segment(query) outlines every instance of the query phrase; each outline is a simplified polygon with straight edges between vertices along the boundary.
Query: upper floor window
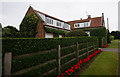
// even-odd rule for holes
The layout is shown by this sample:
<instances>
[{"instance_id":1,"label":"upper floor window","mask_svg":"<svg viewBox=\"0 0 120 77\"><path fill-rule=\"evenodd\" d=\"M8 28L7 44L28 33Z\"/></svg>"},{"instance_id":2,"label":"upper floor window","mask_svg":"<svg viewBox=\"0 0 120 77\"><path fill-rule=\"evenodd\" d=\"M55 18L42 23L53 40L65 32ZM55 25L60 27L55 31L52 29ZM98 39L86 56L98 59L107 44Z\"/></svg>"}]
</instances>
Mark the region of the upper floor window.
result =
<instances>
[{"instance_id":1,"label":"upper floor window","mask_svg":"<svg viewBox=\"0 0 120 77\"><path fill-rule=\"evenodd\" d=\"M47 19L47 23L49 24L53 24L53 20L48 18Z\"/></svg>"},{"instance_id":2,"label":"upper floor window","mask_svg":"<svg viewBox=\"0 0 120 77\"><path fill-rule=\"evenodd\" d=\"M57 22L57 26L61 26L61 23L59 22Z\"/></svg>"},{"instance_id":3,"label":"upper floor window","mask_svg":"<svg viewBox=\"0 0 120 77\"><path fill-rule=\"evenodd\" d=\"M68 29L69 29L69 25L65 23L63 27L63 28Z\"/></svg>"}]
</instances>

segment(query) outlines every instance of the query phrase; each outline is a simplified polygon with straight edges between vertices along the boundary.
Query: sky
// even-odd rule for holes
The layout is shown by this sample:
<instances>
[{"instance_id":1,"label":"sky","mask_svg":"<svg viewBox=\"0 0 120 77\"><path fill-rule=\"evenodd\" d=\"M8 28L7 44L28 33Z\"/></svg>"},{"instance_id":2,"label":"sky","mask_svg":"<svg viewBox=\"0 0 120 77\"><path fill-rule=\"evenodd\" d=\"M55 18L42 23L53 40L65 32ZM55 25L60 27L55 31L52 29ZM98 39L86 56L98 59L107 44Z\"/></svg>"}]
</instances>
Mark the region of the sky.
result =
<instances>
[{"instance_id":1,"label":"sky","mask_svg":"<svg viewBox=\"0 0 120 77\"><path fill-rule=\"evenodd\" d=\"M91 15L91 17L98 17L102 16L102 13L104 13L105 21L105 25L107 29L107 18L109 18L109 27L110 31L114 31L118 30L118 1L120 0L0 0L0 24L1 22L3 27L10 25L16 27L18 30L19 28L19 26L25 15L30 5L35 9L42 12L52 16L60 19L66 21L79 20L80 18L85 19L87 18L87 15Z\"/></svg>"}]
</instances>

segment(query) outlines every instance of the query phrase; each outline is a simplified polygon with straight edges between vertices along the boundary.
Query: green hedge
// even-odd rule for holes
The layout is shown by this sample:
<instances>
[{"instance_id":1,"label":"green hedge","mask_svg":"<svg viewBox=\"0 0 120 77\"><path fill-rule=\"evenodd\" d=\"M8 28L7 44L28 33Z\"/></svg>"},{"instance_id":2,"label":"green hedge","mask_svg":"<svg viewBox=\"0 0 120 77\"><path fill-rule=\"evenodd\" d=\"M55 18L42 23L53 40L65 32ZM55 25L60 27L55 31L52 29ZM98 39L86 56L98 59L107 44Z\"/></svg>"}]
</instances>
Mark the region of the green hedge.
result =
<instances>
[{"instance_id":1,"label":"green hedge","mask_svg":"<svg viewBox=\"0 0 120 77\"><path fill-rule=\"evenodd\" d=\"M36 77L40 76L54 68L57 67L57 61L51 63L49 63L43 66L37 68L29 71L21 74L16 77L20 77L19 76L21 77L26 76L24 77L28 76L33 77L35 76Z\"/></svg>"},{"instance_id":2,"label":"green hedge","mask_svg":"<svg viewBox=\"0 0 120 77\"><path fill-rule=\"evenodd\" d=\"M94 36L98 37L99 41L98 39L99 43L99 47L101 47L102 42L102 38L106 38L107 40L107 29L104 27L99 27L101 28L91 29L90 32L90 36ZM106 43L105 41L104 43Z\"/></svg>"},{"instance_id":3,"label":"green hedge","mask_svg":"<svg viewBox=\"0 0 120 77\"><path fill-rule=\"evenodd\" d=\"M57 34L61 34L66 35L67 31L64 31L55 29L47 28L45 26L45 31L48 32Z\"/></svg>"},{"instance_id":4,"label":"green hedge","mask_svg":"<svg viewBox=\"0 0 120 77\"><path fill-rule=\"evenodd\" d=\"M13 59L12 61L12 65L13 69L12 67L12 72L14 72L24 69L37 65L42 64L40 63L45 63L46 62L57 58L57 51L51 51L49 52L45 53L47 52L44 53L31 56L26 56L19 58Z\"/></svg>"},{"instance_id":5,"label":"green hedge","mask_svg":"<svg viewBox=\"0 0 120 77\"><path fill-rule=\"evenodd\" d=\"M100 27L102 28L98 28L90 30L90 36L102 37L106 37L107 35L107 31L105 27Z\"/></svg>"},{"instance_id":6,"label":"green hedge","mask_svg":"<svg viewBox=\"0 0 120 77\"><path fill-rule=\"evenodd\" d=\"M60 46L63 47L73 45L77 43L75 42L84 43L90 41L92 42L97 40L97 37L78 37L80 38L71 37L73 38L69 37L71 38L43 38L43 39L29 38L25 39L27 38L3 38L2 40L3 42L2 47L3 53L8 52L12 52L13 56L15 56L19 55L26 54L34 52L42 51L43 50L47 50L54 49L58 47L58 45L62 45Z\"/></svg>"},{"instance_id":7,"label":"green hedge","mask_svg":"<svg viewBox=\"0 0 120 77\"><path fill-rule=\"evenodd\" d=\"M74 30L72 31L67 33L66 36L69 37L77 37L84 36L88 36L88 34L81 30Z\"/></svg>"},{"instance_id":8,"label":"green hedge","mask_svg":"<svg viewBox=\"0 0 120 77\"><path fill-rule=\"evenodd\" d=\"M16 56L24 54L28 54L34 52L38 52L38 51L40 52L44 50L57 49L59 44L60 46L61 44L61 56L64 56L68 54L73 53L73 54L72 54L61 59L61 64L63 65L61 69L63 70L61 71L65 71L67 67L68 68L75 64L76 62L76 60L69 63L65 65L64 64L74 58L75 58L76 54L75 55L74 53L76 50L76 44L78 41L79 45L79 50L84 49L82 48L86 48L87 44L86 44L88 41L88 45L89 47L95 44L96 44L97 38L95 37L72 37L68 38L45 38L41 39L31 38L27 39L23 38L22 39L20 38L13 38L7 39L9 38L5 38L1 39L3 40L3 53L8 52L12 52L13 54L12 69L12 73L19 71L23 69L30 68L30 67L38 65L54 59L56 59L56 61L54 62L52 62L46 65L44 65L36 69L35 69L25 72L19 76L30 75L34 76L39 75L41 75L46 72L50 70L55 68L57 64L57 54L58 56L57 50L50 51L48 52L44 52L36 55L26 56L20 58L18 57L19 58L14 58L14 56ZM85 53L87 51L86 49L81 51L80 50L79 55ZM86 54L84 55L78 58L82 59L86 57L88 55ZM56 71L52 72L55 73L55 72ZM93 42L95 43L92 43ZM67 46L69 47L66 47Z\"/></svg>"}]
</instances>

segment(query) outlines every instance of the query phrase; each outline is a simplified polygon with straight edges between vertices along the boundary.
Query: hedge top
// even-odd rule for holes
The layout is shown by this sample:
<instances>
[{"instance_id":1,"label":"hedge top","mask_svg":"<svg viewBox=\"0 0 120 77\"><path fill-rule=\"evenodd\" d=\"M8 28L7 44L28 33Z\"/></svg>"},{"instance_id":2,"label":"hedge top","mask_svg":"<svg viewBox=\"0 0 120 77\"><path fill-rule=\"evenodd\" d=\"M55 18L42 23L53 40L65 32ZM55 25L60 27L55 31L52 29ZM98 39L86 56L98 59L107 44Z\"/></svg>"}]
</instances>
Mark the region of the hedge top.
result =
<instances>
[{"instance_id":1,"label":"hedge top","mask_svg":"<svg viewBox=\"0 0 120 77\"><path fill-rule=\"evenodd\" d=\"M13 54L13 56L25 54L29 53L42 51L44 50L57 49L58 45L61 45L61 47L70 46L70 45L74 45L78 42L79 43L94 42L98 41L97 40L97 37L66 37L64 38L4 38L2 39L3 43L2 42L3 46L2 44L3 48L2 46L3 53L8 52L12 52Z\"/></svg>"}]
</instances>

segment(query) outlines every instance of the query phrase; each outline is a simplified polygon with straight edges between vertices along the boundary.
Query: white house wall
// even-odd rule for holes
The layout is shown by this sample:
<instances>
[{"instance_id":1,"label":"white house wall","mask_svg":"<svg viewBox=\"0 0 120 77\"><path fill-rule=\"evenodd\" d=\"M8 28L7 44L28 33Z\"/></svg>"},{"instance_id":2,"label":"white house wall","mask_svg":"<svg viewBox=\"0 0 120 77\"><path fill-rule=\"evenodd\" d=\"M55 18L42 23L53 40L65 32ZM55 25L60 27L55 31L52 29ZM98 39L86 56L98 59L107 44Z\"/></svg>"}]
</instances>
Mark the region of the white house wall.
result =
<instances>
[{"instance_id":1,"label":"white house wall","mask_svg":"<svg viewBox=\"0 0 120 77\"><path fill-rule=\"evenodd\" d=\"M89 37L90 35L90 31L86 31L86 32L88 35Z\"/></svg>"},{"instance_id":2,"label":"white house wall","mask_svg":"<svg viewBox=\"0 0 120 77\"><path fill-rule=\"evenodd\" d=\"M89 22L85 22L77 23L74 24L74 28L80 28L85 27L89 27L91 23L91 19ZM78 25L79 24L79 26L75 26Z\"/></svg>"},{"instance_id":3,"label":"white house wall","mask_svg":"<svg viewBox=\"0 0 120 77\"><path fill-rule=\"evenodd\" d=\"M63 36L61 35L59 35L59 38Z\"/></svg>"},{"instance_id":4,"label":"white house wall","mask_svg":"<svg viewBox=\"0 0 120 77\"><path fill-rule=\"evenodd\" d=\"M45 22L47 25L51 25L51 26L59 27L59 28L64 28L64 29L67 29L70 30L70 25L64 22L52 18L54 18L46 17L46 16L38 12L37 13ZM49 19L53 21L53 24L47 23L47 19ZM61 26L57 26L57 22L61 23ZM65 27L66 25L67 27ZM64 28L65 27L65 28Z\"/></svg>"},{"instance_id":5,"label":"white house wall","mask_svg":"<svg viewBox=\"0 0 120 77\"><path fill-rule=\"evenodd\" d=\"M41 17L44 22L45 20L45 15L42 14L38 12L36 13Z\"/></svg>"},{"instance_id":6,"label":"white house wall","mask_svg":"<svg viewBox=\"0 0 120 77\"><path fill-rule=\"evenodd\" d=\"M45 38L53 38L53 33L45 33Z\"/></svg>"}]
</instances>

